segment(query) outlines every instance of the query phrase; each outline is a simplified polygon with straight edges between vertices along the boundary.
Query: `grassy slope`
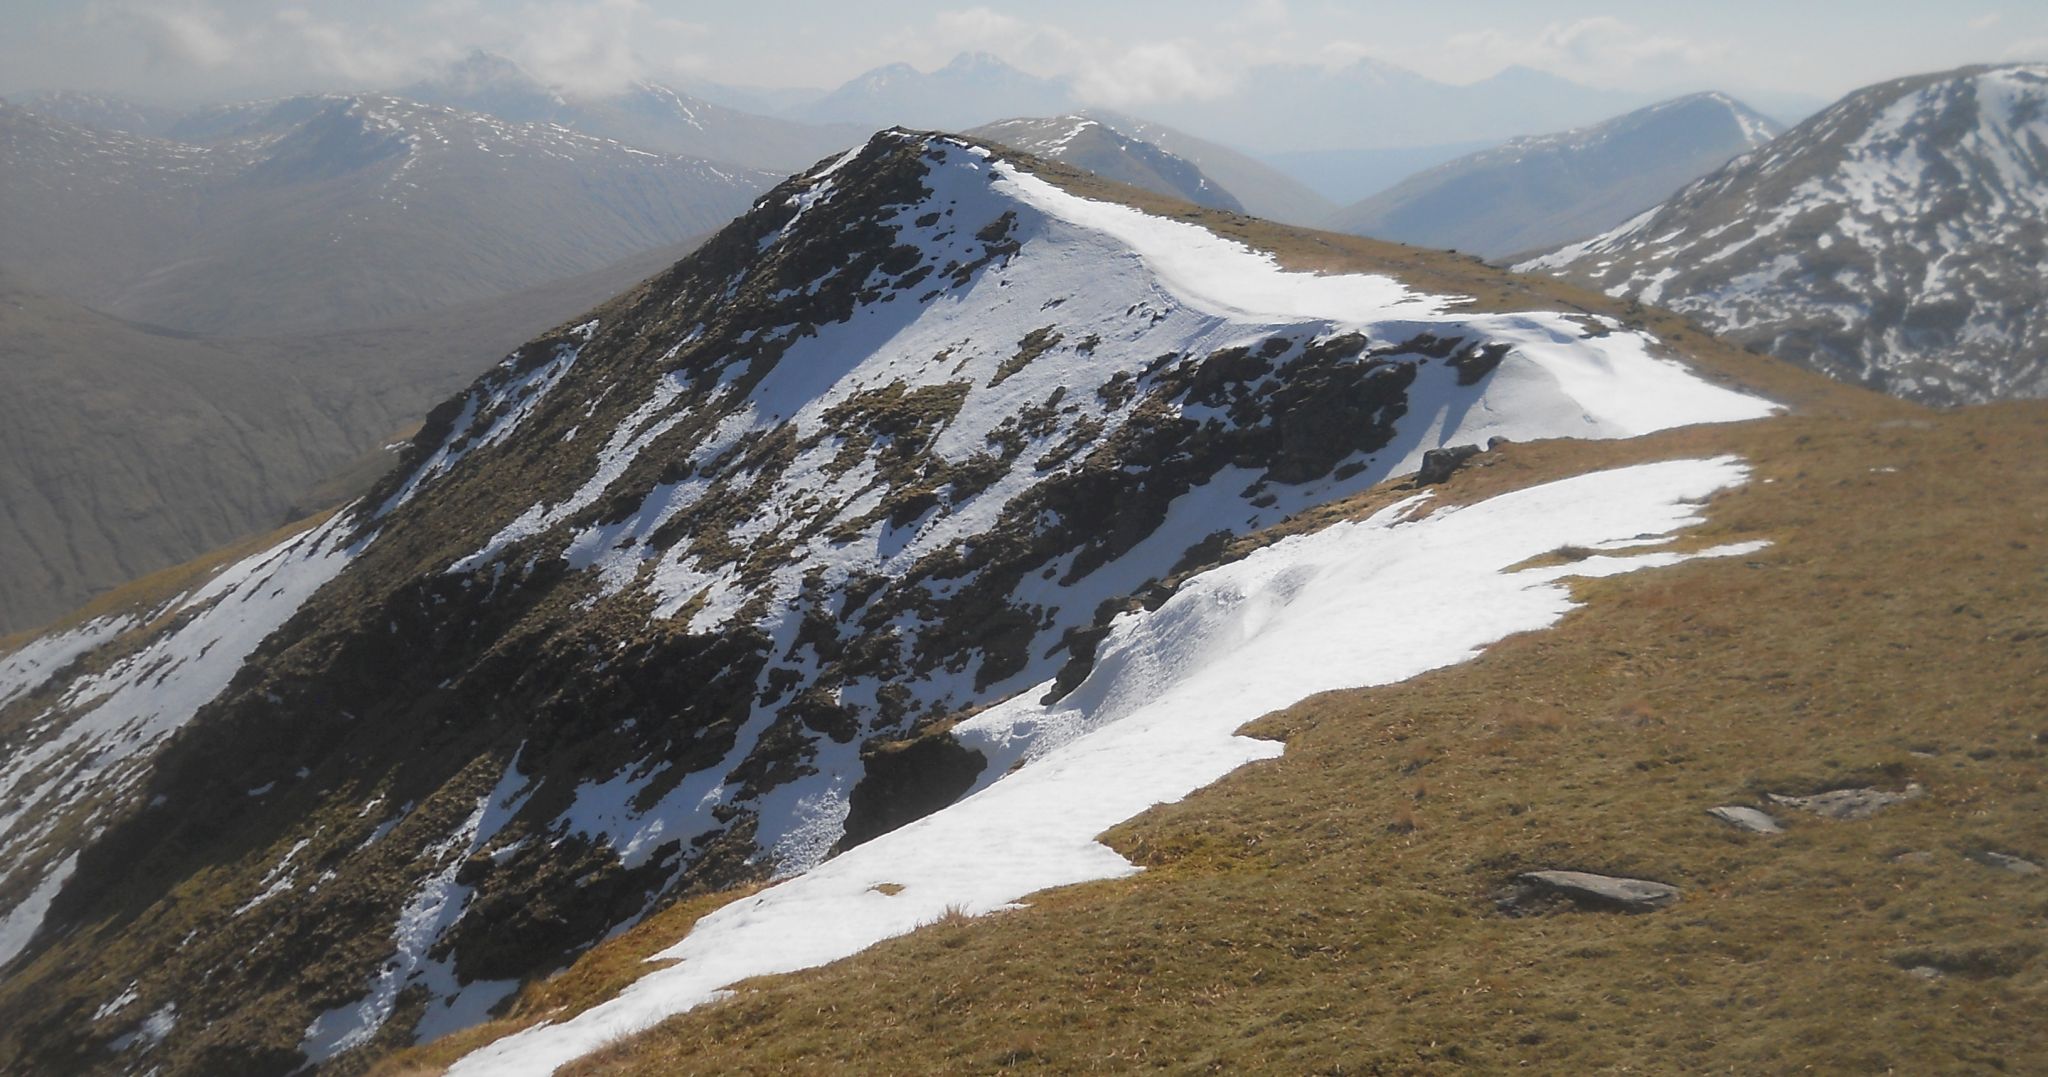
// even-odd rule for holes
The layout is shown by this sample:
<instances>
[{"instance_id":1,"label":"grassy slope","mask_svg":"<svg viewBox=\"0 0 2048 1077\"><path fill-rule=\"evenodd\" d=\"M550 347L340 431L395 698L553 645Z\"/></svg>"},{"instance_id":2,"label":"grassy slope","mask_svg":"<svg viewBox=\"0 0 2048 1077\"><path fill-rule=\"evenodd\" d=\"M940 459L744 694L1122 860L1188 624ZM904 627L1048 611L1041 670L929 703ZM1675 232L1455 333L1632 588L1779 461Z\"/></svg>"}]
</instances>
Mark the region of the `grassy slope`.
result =
<instances>
[{"instance_id":1,"label":"grassy slope","mask_svg":"<svg viewBox=\"0 0 2048 1077\"><path fill-rule=\"evenodd\" d=\"M1581 584L1584 607L1553 630L1508 639L1473 662L1390 687L1325 694L1252 724L1250 733L1287 740L1288 753L1111 831L1105 840L1149 870L1133 878L1042 893L1028 911L934 927L823 969L764 980L590 1059L575 1072L969 1071L1135 1069L1407 1072L1521 1066L1558 1070L2022 1069L2048 1054L2048 959L2040 955L2048 885L1966 860L1985 847L2048 861L2048 792L2040 784L2048 724L2035 695L2048 671L2048 472L2048 408L2033 404L1939 414L1839 386L1707 338L1679 319L1540 280L1484 274L1469 258L1325 234L1294 233L1064 176L1062 183L1185 216L1274 250L1295 268L1381 267L1422 287L1470 293L1480 305L1600 309L1646 324L1715 378L1749 385L1795 407L1788 417L1611 443L1545 442L1510 446L1457 476L1438 496L1458 502L1604 466L1735 451L1754 462L1755 482L1716 500L1689 543L1770 539L1763 553ZM635 959L678 937L709 903L595 951L563 978L527 988L507 1021L385 1060L378 1073L430 1072L496 1033L600 1002ZM1573 912L1518 919L1497 915L1492 900L1514 873L1550 866L1666 879L1686 890L1676 908L1642 917ZM1779 838L1742 835L1706 816L1707 807L1868 782L1925 785L1928 796L1859 823L1788 817ZM1368 512L1402 493L1385 487L1312 514L1295 528ZM1952 970L1925 982L1901 964Z\"/></svg>"}]
</instances>

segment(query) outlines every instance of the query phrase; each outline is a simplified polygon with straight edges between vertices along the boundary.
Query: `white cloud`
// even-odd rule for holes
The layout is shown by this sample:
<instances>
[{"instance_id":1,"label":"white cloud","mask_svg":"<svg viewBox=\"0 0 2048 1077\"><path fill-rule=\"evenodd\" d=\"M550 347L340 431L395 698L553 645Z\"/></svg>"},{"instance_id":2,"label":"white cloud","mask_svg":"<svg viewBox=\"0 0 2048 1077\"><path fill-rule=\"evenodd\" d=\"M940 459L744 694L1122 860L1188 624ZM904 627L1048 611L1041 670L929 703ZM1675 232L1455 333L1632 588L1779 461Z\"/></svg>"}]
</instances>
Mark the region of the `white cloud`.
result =
<instances>
[{"instance_id":1,"label":"white cloud","mask_svg":"<svg viewBox=\"0 0 2048 1077\"><path fill-rule=\"evenodd\" d=\"M1598 16L1567 23L1551 23L1532 36L1487 28L1454 35L1449 40L1450 48L1483 65L1506 66L1515 64L1544 70L1585 84L1646 87L1682 83L1710 67L1730 51L1726 43L1656 35L1612 16Z\"/></svg>"},{"instance_id":2,"label":"white cloud","mask_svg":"<svg viewBox=\"0 0 2048 1077\"><path fill-rule=\"evenodd\" d=\"M90 10L87 22L97 24L104 33L127 36L140 47L147 62L155 68L215 70L228 65L238 54L237 44L223 26L224 18L218 10L196 5L161 4L119 4Z\"/></svg>"},{"instance_id":3,"label":"white cloud","mask_svg":"<svg viewBox=\"0 0 2048 1077\"><path fill-rule=\"evenodd\" d=\"M703 38L702 28L686 20L660 14L647 0L557 0L544 3L528 3L502 25L497 36L507 40L501 47L540 78L574 93L599 93L620 89L637 79L672 75Z\"/></svg>"},{"instance_id":4,"label":"white cloud","mask_svg":"<svg viewBox=\"0 0 2048 1077\"><path fill-rule=\"evenodd\" d=\"M2000 59L2007 61L2039 61L2048 60L2048 37L2034 37L2013 41L2007 46Z\"/></svg>"},{"instance_id":5,"label":"white cloud","mask_svg":"<svg viewBox=\"0 0 2048 1077\"><path fill-rule=\"evenodd\" d=\"M1237 72L1229 65L1219 63L1198 46L1183 42L1163 42L1139 45L1086 65L1076 77L1076 92L1084 101L1116 107L1132 107L1158 102L1215 98L1229 91L1236 83Z\"/></svg>"},{"instance_id":6,"label":"white cloud","mask_svg":"<svg viewBox=\"0 0 2048 1077\"><path fill-rule=\"evenodd\" d=\"M1970 29L1979 31L1991 29L2002 21L2002 14L1995 12L1991 12L1969 19L1967 24Z\"/></svg>"},{"instance_id":7,"label":"white cloud","mask_svg":"<svg viewBox=\"0 0 2048 1077\"><path fill-rule=\"evenodd\" d=\"M61 27L80 54L71 81L82 75L116 90L171 84L190 92L294 92L309 89L368 89L393 87L423 76L476 46L507 55L543 80L570 90L595 93L621 88L637 78L665 78L694 65L705 35L701 26L662 12L648 0L529 0L516 6L489 0L427 0L386 18L363 18L335 4L304 0L278 5L206 0L114 0L85 9Z\"/></svg>"}]
</instances>

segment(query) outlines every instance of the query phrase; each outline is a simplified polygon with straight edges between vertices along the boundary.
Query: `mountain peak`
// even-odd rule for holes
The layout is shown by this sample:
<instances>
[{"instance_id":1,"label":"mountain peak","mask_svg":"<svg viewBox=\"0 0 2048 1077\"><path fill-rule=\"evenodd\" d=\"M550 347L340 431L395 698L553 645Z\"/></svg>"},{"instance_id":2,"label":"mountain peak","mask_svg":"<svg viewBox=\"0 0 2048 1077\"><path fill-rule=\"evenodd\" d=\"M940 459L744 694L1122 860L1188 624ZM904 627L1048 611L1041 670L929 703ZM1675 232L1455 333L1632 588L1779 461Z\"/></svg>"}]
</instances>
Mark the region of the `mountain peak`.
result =
<instances>
[{"instance_id":1,"label":"mountain peak","mask_svg":"<svg viewBox=\"0 0 2048 1077\"><path fill-rule=\"evenodd\" d=\"M1200 223L1082 194L1091 178L966 139L890 129L782 184L666 273L525 346L432 412L392 473L355 509L228 572L119 668L96 669L93 692L42 691L57 707L34 724L40 770L0 770L2 796L93 846L0 845L7 886L64 888L36 945L67 950L97 937L65 929L121 912L156 983L207 983L208 1017L165 1029L151 1061L324 1061L372 1042L428 1038L475 1021L514 987L683 892L793 874L963 796L1102 723L1145 690L1091 678L1112 626L1247 535L1410 470L1441 445L1632 434L1769 413L1767 402L1706 383L1614 318L1487 308L1358 265L1309 273ZM181 901L192 865L203 863L226 930L186 934L191 913L133 916L134 902ZM248 947L251 934L302 922L348 944L314 962L293 946ZM13 1026L57 1027L93 1009L31 988L48 1002ZM1178 771L1156 777L1130 811L1206 782ZM950 719L1008 699L1000 717L950 739ZM1058 833L1062 844L1089 850L1105 824L1089 817ZM1001 884L1035 891L1052 880L1028 867ZM1567 537L1534 538L1508 564L1554 548ZM1266 235L1340 251L1298 232ZM123 1031L103 1022L86 1051ZM1105 650L1105 679L1127 665Z\"/></svg>"},{"instance_id":2,"label":"mountain peak","mask_svg":"<svg viewBox=\"0 0 2048 1077\"><path fill-rule=\"evenodd\" d=\"M955 74L968 74L1018 71L1015 67L993 53L978 50L958 52L940 71Z\"/></svg>"},{"instance_id":3,"label":"mountain peak","mask_svg":"<svg viewBox=\"0 0 2048 1077\"><path fill-rule=\"evenodd\" d=\"M1732 336L1835 376L1931 403L1948 404L2048 392L2048 325L2036 316L2048 295L2033 258L2014 256L2048 241L2048 155L2048 64L1981 65L1866 86L1621 227L1528 264L1691 314Z\"/></svg>"}]
</instances>

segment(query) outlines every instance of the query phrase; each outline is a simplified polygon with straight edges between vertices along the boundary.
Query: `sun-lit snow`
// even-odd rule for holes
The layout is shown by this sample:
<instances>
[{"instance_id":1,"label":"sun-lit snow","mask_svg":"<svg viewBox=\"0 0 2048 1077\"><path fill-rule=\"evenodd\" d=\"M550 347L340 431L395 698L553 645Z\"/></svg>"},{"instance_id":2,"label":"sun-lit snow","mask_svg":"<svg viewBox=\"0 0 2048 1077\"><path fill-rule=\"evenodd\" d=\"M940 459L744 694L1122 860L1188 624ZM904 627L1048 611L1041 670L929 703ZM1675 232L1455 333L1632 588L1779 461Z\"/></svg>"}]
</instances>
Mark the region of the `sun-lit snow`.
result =
<instances>
[{"instance_id":1,"label":"sun-lit snow","mask_svg":"<svg viewBox=\"0 0 2048 1077\"><path fill-rule=\"evenodd\" d=\"M764 631L777 655L793 651L795 597L814 573L832 588L858 573L900 574L933 552L989 531L1006 507L1048 476L1028 463L1090 421L1109 439L1130 417L1094 392L1118 376L1130 377L1167 351L1197 356L1286 334L1319 340L1358 331L1377 341L1402 341L1426 332L1503 344L1507 356L1481 384L1464 387L1446 364L1420 366L1394 440L1338 477L1272 488L1269 501L1253 506L1244 492L1260 475L1229 472L1184 494L1151 537L1113 562L1071 583L1029 578L1013 599L1044 617L1025 669L980 691L968 671L938 671L904 685L920 706L958 708L1031 685L1054 672L1058 639L1107 600L1132 592L1205 533L1256 530L1303 509L1414 469L1424 452L1447 444L1556 437L1623 438L1677 425L1755 419L1773 411L1769 402L1712 385L1663 357L1651 336L1550 312L1477 313L1458 310L1458 298L1419 293L1382 274L1311 274L1282 268L1273 257L1195 225L1073 195L970 146L942 142L946 158L925 180L933 193L895 218L897 233L936 266L973 257L975 228L1012 212L1022 251L964 288L923 303L870 303L813 336L801 336L742 400L727 396L727 380L709 395L687 396L673 375L657 380L643 403L594 452L589 479L563 502L534 504L449 570L474 571L596 502L657 437L706 412L723 415L690 455L700 468L745 439L789 425L801 440L829 430L827 414L860 391L964 383L967 396L928 451L951 461L971 457L1005 421L1057 391L1068 401L1054 428L976 497L898 528L882 520L852 541L806 525L819 506L857 505L874 491L871 467L832 473L837 444L830 437L770 476L773 491L732 537L745 542L794 541L797 552L767 581L743 579L730 564L699 564L685 547L653 551L634 541L695 506L713 485L701 475L655 488L639 508L570 536L564 553L572 566L598 573L607 592L642 586L655 597L657 617L691 609L691 631L732 630L736 613L766 591ZM640 765L585 782L557 825L603 840L630 863L663 842L706 834L740 791L723 778L751 754L779 711L762 703L747 717L725 759L691 774L650 805L637 795L665 769ZM757 813L757 839L785 874L818 863L835 840L860 768L857 744L818 739L807 762L816 777L776 788L745 803ZM994 375L1025 335L1056 323L1068 343L1054 354L1000 379ZM822 168L794 206L803 212L832 198L844 156ZM761 673L815 675L807 651ZM843 698L870 698L881 684L870 679L841 687ZM932 206L951 210L953 221L917 225ZM924 627L909 619L896 626L907 637ZM1098 342L1085 352L1072 344L1086 335Z\"/></svg>"},{"instance_id":2,"label":"sun-lit snow","mask_svg":"<svg viewBox=\"0 0 2048 1077\"><path fill-rule=\"evenodd\" d=\"M1755 543L1688 553L1640 552L1642 535L1668 535L1699 521L1699 501L1745 477L1741 463L1725 458L1650 464L1581 476L1411 520L1409 503L1284 542L1192 579L1158 610L1119 618L1091 674L1069 697L1049 707L1038 702L1043 684L956 727L956 736L993 756L982 788L954 805L704 917L686 938L653 958L679 964L651 972L613 999L561 1024L541 1025L473 1052L449 1071L456 1076L544 1074L617 1038L712 999L741 979L828 963L957 910L984 915L1043 888L1129 874L1137 869L1094 838L1156 803L1176 800L1247 763L1280 755L1281 745L1235 735L1243 723L1320 691L1389 683L1469 658L1495 639L1552 624L1573 607L1563 578L1611 574L1754 550ZM1567 544L1628 550L1559 566L1508 571L1510 567Z\"/></svg>"},{"instance_id":3,"label":"sun-lit snow","mask_svg":"<svg viewBox=\"0 0 2048 1077\"><path fill-rule=\"evenodd\" d=\"M584 775L537 843L582 834L632 868L749 813L759 856L780 876L817 869L750 906L787 938L736 960L716 939L764 930L736 910L683 950L692 987L664 988L656 1009L730 981L732 969L810 965L910 927L956 901L982 911L1049 884L1129 870L1092 839L1107 824L1273 750L1230 732L1279 698L1219 691L1199 722L1170 734L1142 709L1031 710L1060 663L1063 636L1164 573L1196 540L1219 531L1245 534L1413 469L1428 449L1495 438L1622 438L1676 425L1760 418L1771 403L1709 384L1668 358L1654 337L1578 313L1473 311L1457 297L1422 294L1383 274L1307 274L1198 226L1072 195L974 147L942 138L926 142L929 196L886 223L934 269L981 255L980 230L1007 219L1018 250L949 286L857 305L843 322L760 326L747 335L790 345L758 379L728 358L708 391L654 361L702 339L704 325L674 326L618 362L617 379L567 402L561 387L591 388L585 355L647 326L582 325L549 351L507 361L461 400L449 430L366 521L399 529L441 507L412 501L435 483L462 481L568 411L576 479L483 522L477 545L440 567L494 590L512 567L557 554L601 599L637 589L655 618L685 618L692 632L759 632L771 656L758 675L816 682L823 658L797 641L807 580L830 592L858 576L900 577L921 559L989 535L1010 507L1069 465L1039 464L1070 439L1102 444L1133 419L1108 385L1141 382L1164 354L1190 360L1278 341L1280 360L1354 332L1414 364L1389 440L1301 483L1268 482L1264 470L1233 465L1189 482L1154 530L1104 563L1074 574L1072 549L1025 578L1010 598L1034 618L1021 666L984 685L964 662L894 676L855 670L831 687L839 703L870 716L885 686L922 712L955 711L1010 698L963 732L999 756L1033 761L946 814L829 861L862 771L859 737L806 744L801 776L758 788L730 779L781 715L772 693L757 692L724 757L679 777L657 756ZM1680 502L1735 480L1740 468L1717 462L1629 472L1405 524L1390 516L1285 544L1195 586L1222 620L1206 623L1177 597L1151 618L1120 623L1110 647L1136 646L1180 617L1203 666L1269 679L1280 696L1319 683L1244 641L1312 630L1363 643L1322 663L1339 684L1377 683L1462 657L1503 632L1548 623L1566 606L1543 572L1497 577L1499 567L1565 543L1600 545L1683 526L1694 511ZM143 773L154 748L222 690L250 652L367 543L337 521L239 564L182 601L191 620L61 695L72 716L0 769L0 853L32 897L4 922L26 942L73 863L42 842L80 790L118 791ZM304 1030L302 1050L321 1060L369 1042L415 990L426 999L416 1038L474 1024L511 982L461 983L440 944L473 898L455 874L535 792L514 764L495 790L420 834L413 803L393 811L374 797L347 810L385 814L356 853L401 835L419 855L393 908L388 957L363 971L359 997L321 1013ZM828 535L881 503L886 479L871 459L840 469L831 411L864 392L956 385L962 399L924 451L960 463L1033 408L1050 414L986 487L917 516ZM646 537L709 497L718 462L770 434L793 434L799 449L749 476L758 507L731 528L732 543L789 550L768 572L744 573L685 544L655 545ZM975 813L1055 795L1074 800L1009 841L1023 862L973 861L970 881L940 862L993 825ZM231 902L266 916L318 885L298 846L280 843ZM1128 742L1157 757L1156 773L1107 800L1075 795L1105 766L1094 754ZM656 484L639 502L590 513L658 443L686 478ZM1475 378L1397 346L1422 338L1496 348L1499 365ZM857 152L817 170L787 205L806 214L832 203ZM813 899L846 916L847 931L824 939L786 926ZM910 605L881 629L901 647L943 628ZM1415 535L1476 544L1467 565L1422 557ZM303 773L235 775L250 796L284 797ZM1023 338L1055 326L1063 340L1041 358L1011 370ZM1403 587L1446 588L1446 602L1416 622L1409 597ZM1083 689L1108 700L1115 671L1145 664L1115 657ZM595 401L615 391L620 410L595 429ZM904 853L917 834L939 835L930 858ZM864 888L879 880L909 887L884 903ZM1217 408L1188 403L1181 418L1223 421ZM893 848L905 870L867 879ZM925 580L936 598L970 579ZM1148 684L1167 694L1180 682L1155 670ZM1623 567L1596 557L1573 571ZM1475 539L1486 520L1509 534Z\"/></svg>"},{"instance_id":4,"label":"sun-lit snow","mask_svg":"<svg viewBox=\"0 0 2048 1077\"><path fill-rule=\"evenodd\" d=\"M4 706L15 697L38 688L72 661L133 627L137 621L131 616L118 615L94 618L78 626L35 638L0 657L0 706Z\"/></svg>"},{"instance_id":5,"label":"sun-lit snow","mask_svg":"<svg viewBox=\"0 0 2048 1077\"><path fill-rule=\"evenodd\" d=\"M1289 333L1324 338L1358 331L1375 340L1406 340L1424 332L1502 343L1508 355L1482 386L1464 388L1444 363L1419 368L1396 439L1344 477L1274 489L1270 504L1250 506L1242 492L1258 475L1227 475L1187 493L1148 543L1069 585L1030 581L1015 600L1044 610L1044 626L1029 651L1040 656L1109 598L1126 594L1212 529L1250 530L1418 466L1424 451L1456 442L1631 436L1682 424L1747 420L1773 412L1767 401L1716 387L1655 353L1654 339L1607 324L1598 335L1564 313L1467 313L1454 297L1416 293L1389 276L1300 272L1202 227L1076 196L974 148L948 142L948 160L929 173L930 198L897 216L898 234L936 264L973 257L969 232L1003 213L1015 213L1023 251L962 290L919 305L869 303L841 325L797 340L743 401L686 395L667 378L597 452L591 478L563 503L533 505L450 571L471 571L596 502L655 437L711 406L730 411L691 456L700 468L739 441L789 424L801 439L827 427L826 415L855 393L892 385L969 384L966 400L929 450L951 461L970 458L1006 420L1063 388L1069 413L1018 464L971 500L900 529L880 521L854 541L802 529L811 507L860 503L873 471L828 471L838 449L830 438L782 470L760 513L734 533L742 541L797 540L799 553L767 582L742 580L731 565L700 566L685 547L652 552L634 541L693 507L712 485L700 476L655 488L638 512L590 526L568 540L569 564L599 572L607 589L647 587L663 617L693 605L691 631L720 631L762 589L772 596L762 629L785 652L800 619L788 612L811 572L835 587L854 573L900 573L929 554L982 533L1045 474L1027 463L1089 421L1108 439L1129 417L1093 390L1169 351L1196 355ZM699 770L650 806L634 800L656 771L641 767L584 787L560 824L603 839L622 854L708 831L737 790L723 781L774 721L776 707L755 706L722 764ZM820 740L815 747L816 781L773 790L755 802L760 840L783 870L802 870L831 847L859 768L857 747ZM1067 339L1099 338L1092 351L1069 348L1000 380L994 374L1026 334L1055 321ZM921 703L965 707L979 696L966 673L908 684ZM799 210L831 200L840 158L822 169ZM1042 657L990 692L1017 690L1051 674L1051 660ZM915 224L928 207L949 207L953 223ZM869 695L878 684L851 684L844 692Z\"/></svg>"}]
</instances>

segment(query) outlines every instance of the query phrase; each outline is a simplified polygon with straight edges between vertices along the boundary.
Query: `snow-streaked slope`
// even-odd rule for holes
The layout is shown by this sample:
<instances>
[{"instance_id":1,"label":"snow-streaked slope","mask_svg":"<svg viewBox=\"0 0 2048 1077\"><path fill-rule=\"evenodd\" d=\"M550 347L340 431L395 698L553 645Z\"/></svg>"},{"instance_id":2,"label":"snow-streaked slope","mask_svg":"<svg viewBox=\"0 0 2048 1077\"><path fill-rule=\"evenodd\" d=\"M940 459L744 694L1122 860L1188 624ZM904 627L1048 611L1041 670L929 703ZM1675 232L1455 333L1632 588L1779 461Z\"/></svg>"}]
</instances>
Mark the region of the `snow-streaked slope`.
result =
<instances>
[{"instance_id":1,"label":"snow-streaked slope","mask_svg":"<svg viewBox=\"0 0 2048 1077\"><path fill-rule=\"evenodd\" d=\"M1527 262L1517 269L1550 271L1605 290L1690 314L1718 332L1833 376L1929 403L1952 404L2048 393L2048 278L2040 270L2048 251L2048 65L2020 64L1900 79L1855 92L1760 150L1738 159L1615 230Z\"/></svg>"},{"instance_id":2,"label":"snow-streaked slope","mask_svg":"<svg viewBox=\"0 0 2048 1077\"><path fill-rule=\"evenodd\" d=\"M908 524L874 515L883 483L871 466L832 471L842 458L832 416L867 393L960 387L959 407L930 444L934 455L965 462L990 444L1019 411L1057 394L1068 405L1034 441L1048 450L1093 425L1098 442L1114 441L1135 412L1111 405L1098 390L1169 355L1207 353L1290 334L1311 342L1357 333L1375 341L1476 336L1505 352L1491 376L1470 386L1450 364L1419 365L1396 434L1375 452L1358 454L1349 475L1266 489L1257 470L1227 469L1175 498L1155 536L1078 580L1023 580L1010 602L1037 612L1023 666L989 684L950 668L911 678L849 677L837 688L841 698L867 699L895 680L923 707L942 712L1034 683L1052 671L1060 640L1105 601L1130 592L1206 533L1264 527L1300 509L1415 468L1423 452L1446 444L1555 437L1627 437L1675 425L1760 418L1768 403L1710 385L1651 352L1645 335L1613 331L1597 337L1561 314L1449 314L1455 298L1420 294L1383 275L1289 273L1267 256L1196 226L1073 195L972 148L940 145L951 156L927 175L931 198L897 214L898 238L934 267L971 258L962 225L915 223L938 205L972 226L1011 213L1024 246L1009 263L962 291L906 310L879 303L858 310L846 324L797 341L745 396L723 390L695 399L664 379L605 443L592 438L592 477L563 501L534 503L449 571L482 572L587 513L667 433L692 426L709 428L689 457L701 470L695 477L656 486L641 502L549 541L611 593L642 588L662 616L690 610L694 632L753 628L781 642L802 625L802 597L819 575L832 592L863 578L897 577L1005 525L1006 515L1052 475L1020 458L973 496ZM698 507L717 484L707 470L737 446L787 431L803 451L747 477L761 508L740 529L752 543L795 544L778 569L752 578L685 544L659 551L644 540ZM757 839L786 871L813 865L831 845L859 767L854 744L819 739L811 762L824 780L758 798ZM624 846L638 832L695 835L745 795L722 775L748 758L781 709L757 704L725 762L642 812L570 811L572 825ZM999 376L1017 342L1054 319L1067 340L1098 339L1088 351L1060 349L1006 377ZM772 700L777 679L821 672L802 658L760 671L759 696ZM909 610L888 627L911 638L941 626ZM834 197L828 169L802 197L809 213ZM459 422L447 441L470 443L470 427ZM597 799L611 804L623 791L606 785ZM1191 407L1183 415L1204 418L1222 409ZM643 771L642 788L665 778Z\"/></svg>"},{"instance_id":3,"label":"snow-streaked slope","mask_svg":"<svg viewBox=\"0 0 2048 1077\"><path fill-rule=\"evenodd\" d=\"M0 884L14 891L24 884L24 873L36 872L41 880L27 898L0 904L9 914L0 963L10 960L32 937L36 924L14 914L39 902L43 909L76 861L77 848L55 846L60 827L92 830L125 805L125 796L144 780L153 751L223 690L254 649L291 616L312 592L338 573L360 547L345 520L339 517L225 568L201 586L146 619L176 618L176 626L97 672L70 681L8 746L11 750L0 762ZM79 657L134 622L95 622L75 631L33 643L8 658L11 668L19 658L23 669L55 648ZM39 681L26 677L19 683L33 689Z\"/></svg>"},{"instance_id":4,"label":"snow-streaked slope","mask_svg":"<svg viewBox=\"0 0 2048 1077\"><path fill-rule=\"evenodd\" d=\"M1028 691L957 726L956 736L990 755L992 781L956 804L705 917L684 940L651 958L679 963L647 974L616 998L561 1024L537 1026L470 1054L449 1071L458 1077L545 1074L616 1039L716 997L737 980L824 964L957 911L976 915L998 910L1036 890L1128 874L1138 869L1094 838L1154 804L1177 800L1246 763L1277 756L1281 745L1235 735L1244 723L1321 691L1390 683L1469 658L1498 638L1551 625L1573 606L1562 578L1605 575L1754 550L1760 542L1684 554L1642 551L1646 536L1667 536L1698 521L1698 502L1745 477L1740 463L1721 458L1653 464L1587 475L1408 520L1419 496L1368 519L1293 538L1190 580L1158 610L1119 618L1091 675L1066 699L1048 706ZM1545 568L1509 568L1566 544L1628 551Z\"/></svg>"},{"instance_id":5,"label":"snow-streaked slope","mask_svg":"<svg viewBox=\"0 0 2048 1077\"><path fill-rule=\"evenodd\" d=\"M1546 248L1610 228L1734 157L1764 145L1778 132L1778 125L1724 94L1700 93L1656 104L1592 126L1547 135L1527 136L1429 168L1332 216L1326 227L1372 237L1501 257Z\"/></svg>"}]
</instances>

